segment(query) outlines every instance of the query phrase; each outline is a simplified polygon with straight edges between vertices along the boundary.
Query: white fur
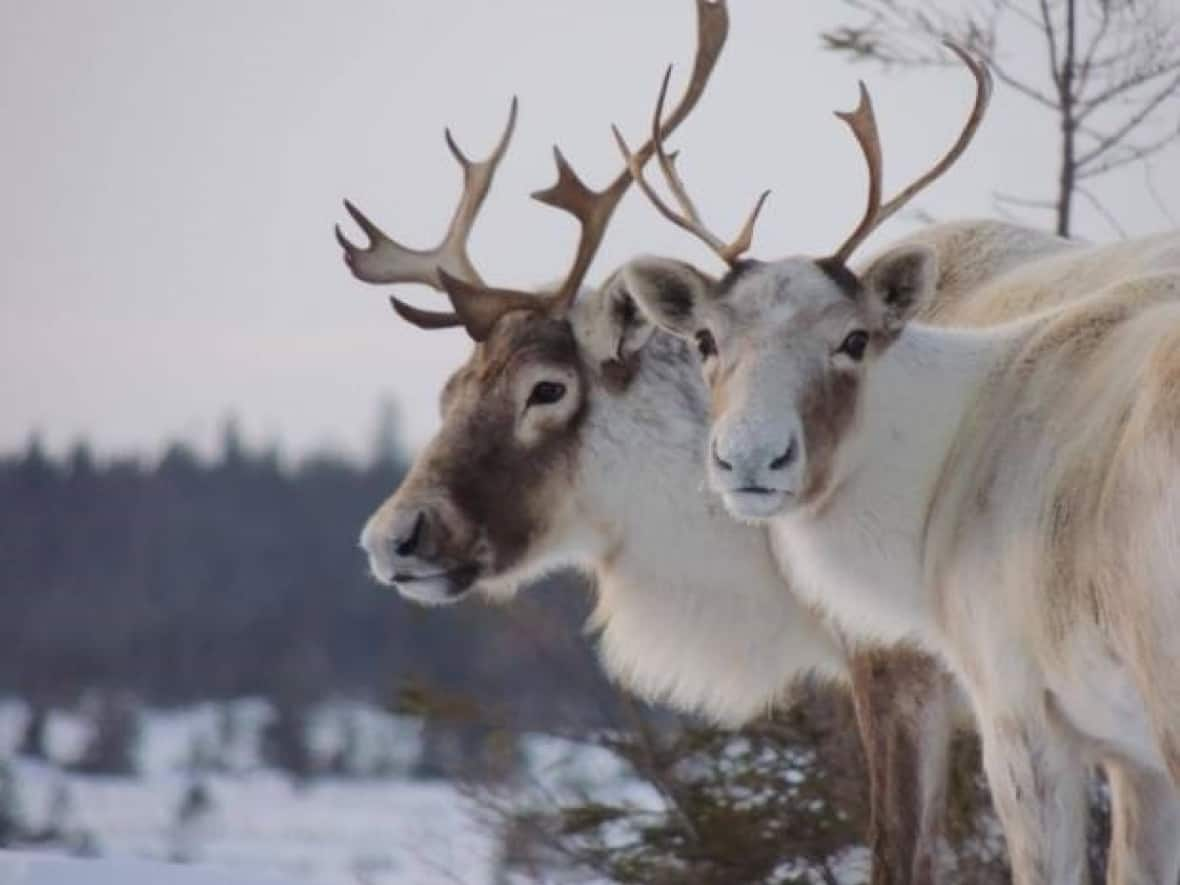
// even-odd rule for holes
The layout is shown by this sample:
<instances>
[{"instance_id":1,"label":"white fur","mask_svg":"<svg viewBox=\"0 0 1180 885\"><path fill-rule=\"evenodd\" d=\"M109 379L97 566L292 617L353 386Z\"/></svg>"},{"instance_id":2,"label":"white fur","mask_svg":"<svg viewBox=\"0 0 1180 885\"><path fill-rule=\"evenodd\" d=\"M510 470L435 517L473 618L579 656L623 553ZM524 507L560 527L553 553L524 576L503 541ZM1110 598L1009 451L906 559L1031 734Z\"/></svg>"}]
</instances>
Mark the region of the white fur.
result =
<instances>
[{"instance_id":1,"label":"white fur","mask_svg":"<svg viewBox=\"0 0 1180 885\"><path fill-rule=\"evenodd\" d=\"M732 725L741 724L784 700L797 678L815 672L831 677L844 674L843 654L836 640L812 612L784 588L764 531L736 525L701 483L699 457L705 432L705 391L684 345L661 332L646 344L637 376L623 395L594 388L583 437L579 473L570 491L571 517L551 541L560 555L546 565L569 564L595 575L598 600L593 622L601 631L601 650L605 667L633 692Z\"/></svg>"},{"instance_id":2,"label":"white fur","mask_svg":"<svg viewBox=\"0 0 1180 885\"><path fill-rule=\"evenodd\" d=\"M1061 414L1052 442L1036 450L1020 443L1025 415L1002 411L1020 383L1059 390L1032 366L1027 380L996 381L1020 347L1070 308L980 333L910 324L865 372L858 417L837 449L832 494L820 507L797 506L787 491L770 525L776 549L790 563L796 592L826 609L854 637L888 642L913 637L943 658L968 688L984 740L985 766L1007 834L1017 882L1073 883L1084 879L1084 764L1097 758L1138 772L1138 786L1121 780L1115 816L1137 807L1139 840L1116 846L1121 881L1175 881L1179 865L1174 839L1151 829L1151 817L1176 821L1180 801L1174 788L1146 794L1152 779L1167 778L1166 751L1176 776L1176 745L1163 746L1159 729L1178 725L1170 704L1145 705L1143 690L1174 698L1180 689L1180 653L1167 651L1180 627L1180 547L1180 482L1174 450L1118 448L1122 475L1157 490L1112 523L1133 525L1132 549L1113 563L1126 589L1103 618L1061 616L1033 579L1046 567L1020 532L1045 531L1043 513L1060 472L1086 453L1069 447L1086 428L1134 401L1155 342L1180 325L1179 276L1151 273L1180 266L1180 238L1173 236L1092 249L1074 249L1018 268L991 283L993 295L1065 291L1100 293L1071 315L1120 297L1163 302L1124 328L1122 346L1096 383L1088 374L1075 406L1061 394L1034 406L1027 418ZM779 328L842 298L831 285L783 288L799 267L795 259L767 271L759 285L773 291L774 307L762 306L763 293L753 285L744 324L719 348L747 361L734 376L757 379L725 393L726 410L714 429L738 470L756 468L798 419L792 399L800 384L797 353L774 353L771 344L814 347L823 326L805 341L779 336ZM1005 467L1007 500L974 499L971 459L995 424L979 426L980 414L1005 423L999 446L1009 446L1020 463ZM1139 658L1111 634L1110 622L1138 618L1135 635L1161 636L1152 651ZM709 475L734 502L732 475L714 470ZM1155 680L1131 678L1135 667L1156 666ZM729 300L747 307L740 283Z\"/></svg>"},{"instance_id":3,"label":"white fur","mask_svg":"<svg viewBox=\"0 0 1180 885\"><path fill-rule=\"evenodd\" d=\"M548 535L534 544L524 566L481 585L482 592L507 598L521 585L558 568L573 566L594 575L598 605L593 624L601 630L601 652L606 669L631 690L728 724L740 724L784 700L799 677L812 673L845 677L845 648L820 617L785 586L781 575L793 572L789 561L776 565L764 530L740 526L726 516L719 501L705 491L700 469L707 429L707 392L698 377L696 353L665 335L652 335L650 324L634 324L621 339L609 320L613 301L620 293L609 285L580 299L571 320L591 371L602 360L639 351L639 372L625 392L615 393L593 380L578 470L548 521ZM957 275L942 281L939 297L951 305L969 304L982 282L1037 255L1070 249L1065 241L991 221L935 225L914 238L956 258ZM922 777L924 853L931 850L929 834L938 832L951 713L941 698L923 697ZM395 507L378 512L365 533L369 549L378 549L396 515Z\"/></svg>"}]
</instances>

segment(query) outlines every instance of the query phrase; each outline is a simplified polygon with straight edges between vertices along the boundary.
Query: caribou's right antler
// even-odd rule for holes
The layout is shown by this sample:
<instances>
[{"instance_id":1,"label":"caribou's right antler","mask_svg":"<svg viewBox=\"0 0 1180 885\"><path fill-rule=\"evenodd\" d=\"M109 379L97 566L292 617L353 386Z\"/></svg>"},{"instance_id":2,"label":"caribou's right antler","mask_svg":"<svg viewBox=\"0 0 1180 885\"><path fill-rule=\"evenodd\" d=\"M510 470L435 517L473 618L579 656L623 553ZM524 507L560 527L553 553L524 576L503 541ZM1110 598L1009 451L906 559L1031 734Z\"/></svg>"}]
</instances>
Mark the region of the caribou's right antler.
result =
<instances>
[{"instance_id":1,"label":"caribou's right antler","mask_svg":"<svg viewBox=\"0 0 1180 885\"><path fill-rule=\"evenodd\" d=\"M694 108L702 95L728 36L729 18L725 0L696 0L698 19L698 43L691 77L683 95L666 121L636 153L636 158L603 190L595 191L585 185L556 146L554 152L558 176L555 184L532 195L537 200L570 213L580 223L581 233L573 262L563 282L549 295L539 296L519 291L487 288L440 274L445 289L471 337L478 341L485 339L500 316L509 311L526 307L562 316L573 304L616 208L632 182L632 166L646 162L656 148L659 139L672 133Z\"/></svg>"},{"instance_id":2,"label":"caribou's right antler","mask_svg":"<svg viewBox=\"0 0 1180 885\"><path fill-rule=\"evenodd\" d=\"M728 36L729 20L725 1L696 0L698 16L698 43L692 73L684 94L663 125L656 121L650 138L628 161L627 165L603 191L595 192L585 186L556 147L555 158L558 169L558 181L550 188L533 194L533 198L573 214L582 226L582 234L574 263L566 279L553 297L552 304L563 310L572 303L605 231L609 219L635 177L635 168L641 168L660 147L660 141L672 133L696 106L708 82ZM661 97L666 93L670 71L669 67Z\"/></svg>"},{"instance_id":3,"label":"caribou's right antler","mask_svg":"<svg viewBox=\"0 0 1180 885\"><path fill-rule=\"evenodd\" d=\"M394 307L403 318L424 329L462 325L476 342L485 339L500 316L512 310L529 309L561 315L572 306L616 207L632 182L631 167L645 163L657 146L659 137L666 137L685 119L701 97L727 39L729 20L725 0L695 0L698 18L698 41L692 74L684 94L661 128L658 124L652 138L637 151L631 161L604 190L594 191L583 183L558 149L554 148L558 175L556 184L532 195L535 199L570 213L580 224L581 232L574 260L563 282L548 296L485 286L465 252L467 236L513 131L516 115L515 99L507 128L493 154L483 163L468 162L447 133L448 144L464 169L464 195L442 243L433 250L416 251L397 244L347 201L345 207L371 240L366 249L349 242L337 227L337 238L345 251L345 259L356 277L371 283L419 282L447 292L455 313L420 310L393 298Z\"/></svg>"},{"instance_id":4,"label":"caribou's right antler","mask_svg":"<svg viewBox=\"0 0 1180 885\"><path fill-rule=\"evenodd\" d=\"M360 247L347 239L338 224L335 230L337 239L344 251L345 262L357 279L374 284L410 282L422 283L442 292L444 273L477 286L484 282L471 262L467 249L470 233L513 135L517 118L518 102L513 98L506 127L491 154L483 161L471 161L457 145L449 128L445 132L446 144L463 171L463 187L460 199L442 241L430 250L414 250L394 241L348 200L344 201L345 208L369 239L368 247ZM406 320L419 327L429 329L462 325L462 320L454 313L421 310L392 297L395 310Z\"/></svg>"}]
</instances>

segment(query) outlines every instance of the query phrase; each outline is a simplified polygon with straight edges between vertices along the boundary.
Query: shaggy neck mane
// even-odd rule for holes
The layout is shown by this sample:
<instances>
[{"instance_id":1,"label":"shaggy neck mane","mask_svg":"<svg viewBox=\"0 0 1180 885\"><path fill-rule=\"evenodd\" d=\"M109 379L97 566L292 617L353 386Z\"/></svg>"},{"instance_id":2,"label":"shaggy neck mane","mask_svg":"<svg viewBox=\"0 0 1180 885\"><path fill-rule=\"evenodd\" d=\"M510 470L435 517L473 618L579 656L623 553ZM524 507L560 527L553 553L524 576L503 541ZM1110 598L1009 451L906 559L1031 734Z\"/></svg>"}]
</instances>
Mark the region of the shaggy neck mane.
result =
<instances>
[{"instance_id":1,"label":"shaggy neck mane","mask_svg":"<svg viewBox=\"0 0 1180 885\"><path fill-rule=\"evenodd\" d=\"M579 563L596 578L598 601L592 624L601 630L601 650L606 668L630 689L654 700L664 700L732 725L745 721L785 697L795 679L815 670L830 676L843 671L842 656L830 634L787 588L775 564L765 532L736 524L701 483L701 462L706 432L707 394L690 351L672 337L657 333L642 351L640 369L625 392L614 395L597 389L586 420L578 490L586 524L594 526L597 552Z\"/></svg>"}]
</instances>

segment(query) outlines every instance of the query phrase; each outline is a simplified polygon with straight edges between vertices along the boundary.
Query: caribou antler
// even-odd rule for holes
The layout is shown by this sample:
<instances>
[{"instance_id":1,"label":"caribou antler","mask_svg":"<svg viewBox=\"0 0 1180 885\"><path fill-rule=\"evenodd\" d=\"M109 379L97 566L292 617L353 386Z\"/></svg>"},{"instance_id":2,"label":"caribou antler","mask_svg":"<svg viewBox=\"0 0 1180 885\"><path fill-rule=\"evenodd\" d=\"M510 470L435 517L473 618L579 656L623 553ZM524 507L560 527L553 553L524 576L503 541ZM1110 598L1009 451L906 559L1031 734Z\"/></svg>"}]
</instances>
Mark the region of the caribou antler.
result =
<instances>
[{"instance_id":1,"label":"caribou antler","mask_svg":"<svg viewBox=\"0 0 1180 885\"><path fill-rule=\"evenodd\" d=\"M585 185L556 146L557 181L549 188L533 193L534 199L572 214L582 227L573 262L564 280L551 294L543 295L485 286L465 253L467 236L510 138L516 118L515 98L507 130L492 155L482 163L471 163L462 155L447 132L447 143L464 169L464 194L444 241L433 250L418 252L395 243L347 201L345 207L371 240L368 249L351 244L337 227L337 238L345 251L345 260L358 278L372 283L419 282L447 292L455 313L420 310L395 298L391 299L398 314L415 325L426 329L463 325L473 340L483 341L504 312L527 309L561 315L572 305L602 240L611 217L632 182L631 168L637 163L639 168L649 159L660 138L668 136L685 119L701 97L726 41L730 24L725 0L697 0L698 40L692 75L683 95L662 127L655 127L652 138L639 149L632 160L601 192Z\"/></svg>"},{"instance_id":2,"label":"caribou antler","mask_svg":"<svg viewBox=\"0 0 1180 885\"><path fill-rule=\"evenodd\" d=\"M551 306L559 310L566 310L575 298L615 208L635 177L633 168L641 168L658 148L661 139L671 134L695 107L703 93L728 36L729 18L725 1L696 0L698 19L698 39L695 59L689 82L682 97L662 127L654 125L651 137L604 190L595 192L582 182L556 147L554 152L559 178L552 187L532 194L535 199L573 214L583 227L574 263L565 280L551 298ZM666 94L668 76L665 75L664 90Z\"/></svg>"},{"instance_id":3,"label":"caribou antler","mask_svg":"<svg viewBox=\"0 0 1180 885\"><path fill-rule=\"evenodd\" d=\"M966 50L948 41L943 44L957 55L970 70L976 81L976 96L972 110L956 141L943 157L927 172L912 182L887 202L881 203L882 181L882 152L870 96L864 84L860 82L860 98L857 108L851 112L836 112L836 116L850 127L864 154L868 171L868 197L865 212L855 229L829 259L844 265L859 245L877 228L953 165L974 137L989 103L992 91L992 78L987 66L971 57Z\"/></svg>"},{"instance_id":4,"label":"caribou antler","mask_svg":"<svg viewBox=\"0 0 1180 885\"><path fill-rule=\"evenodd\" d=\"M633 178L631 168L636 162L640 166L649 159L660 138L668 135L686 118L702 96L728 35L729 19L725 1L696 0L698 20L698 41L692 73L684 94L666 121L636 153L635 157L604 190L594 191L583 182L558 148L553 147L558 180L550 187L533 193L533 199L570 213L580 223L581 231L573 262L562 283L550 295L540 296L512 290L494 289L443 278L444 286L458 314L464 317L467 330L476 341L483 340L503 313L524 306L558 315L564 314L574 302L616 207L630 186Z\"/></svg>"},{"instance_id":5,"label":"caribou antler","mask_svg":"<svg viewBox=\"0 0 1180 885\"><path fill-rule=\"evenodd\" d=\"M954 43L946 42L946 46L966 64L976 79L976 97L972 111L957 140L943 157L926 173L914 181L887 202L882 202L882 153L871 100L865 85L860 82L860 100L855 111L836 113L851 129L864 154L868 171L868 196L866 208L861 220L843 244L827 260L843 265L865 238L927 186L943 174L960 156L974 137L989 102L992 89L991 75L987 67ZM661 141L671 129L666 125L661 131L659 124L668 81L666 73L653 118L653 139L658 160L670 190L681 211L671 208L655 191L643 176L642 169L648 158L643 152L631 153L616 126L613 132L631 172L645 194L661 214L702 241L732 267L749 248L754 226L769 192L763 191L736 237L727 244L705 226L675 167L676 154L667 154Z\"/></svg>"},{"instance_id":6,"label":"caribou antler","mask_svg":"<svg viewBox=\"0 0 1180 885\"><path fill-rule=\"evenodd\" d=\"M663 145L663 137L670 129L661 126L663 108L672 69L670 65L665 73L652 120L652 135L649 144L653 144L657 158L671 192L682 209L682 214L670 208L649 184L643 174L643 166L647 159L640 154L631 152L617 126L611 126L614 136L632 177L659 212L671 221L700 239L731 267L745 251L750 248L754 226L770 191L763 191L736 237L730 243L725 243L705 226L674 165L676 154L667 154Z\"/></svg>"},{"instance_id":7,"label":"caribou antler","mask_svg":"<svg viewBox=\"0 0 1180 885\"><path fill-rule=\"evenodd\" d=\"M495 174L513 135L517 118L518 102L514 96L511 104L508 122L495 148L485 160L476 162L469 159L457 145L449 128L445 132L446 144L463 171L463 187L460 199L443 238L436 247L426 250L414 250L394 241L347 199L344 207L369 239L368 247L357 246L346 238L338 224L335 229L336 237L343 250L345 263L359 280L375 284L417 282L443 292L443 273L475 285L484 282L471 262L467 249L470 232L492 184ZM421 328L432 329L462 325L462 319L455 313L421 310L392 297L394 308L404 319Z\"/></svg>"}]
</instances>

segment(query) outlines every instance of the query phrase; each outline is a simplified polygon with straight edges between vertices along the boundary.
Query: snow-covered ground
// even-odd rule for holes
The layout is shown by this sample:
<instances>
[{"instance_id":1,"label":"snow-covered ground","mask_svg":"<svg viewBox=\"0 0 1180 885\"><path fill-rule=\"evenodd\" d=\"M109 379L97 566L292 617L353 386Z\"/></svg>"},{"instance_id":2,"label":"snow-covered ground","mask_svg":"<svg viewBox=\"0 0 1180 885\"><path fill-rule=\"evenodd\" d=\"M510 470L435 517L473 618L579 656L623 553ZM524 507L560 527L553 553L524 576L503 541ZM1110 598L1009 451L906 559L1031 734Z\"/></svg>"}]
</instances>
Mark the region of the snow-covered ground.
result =
<instances>
[{"instance_id":1,"label":"snow-covered ground","mask_svg":"<svg viewBox=\"0 0 1180 885\"><path fill-rule=\"evenodd\" d=\"M412 780L407 773L421 741L418 721L352 705L319 710L310 729L316 755L328 759L346 739L352 764L382 770L383 777L317 777L302 785L260 763L257 740L270 709L258 702L238 702L229 712L224 705L145 715L137 778L83 775L14 755L27 713L19 702L0 703L0 764L6 764L19 815L33 829L53 827L64 835L43 850L94 856L99 860L75 861L48 858L36 847L22 846L20 853L0 853L0 885L69 885L146 882L185 885L243 885L248 882L332 885L491 885L497 868L498 840L471 801L449 782ZM531 779L544 781L548 789L618 780L621 789L630 790L618 765L609 756L546 738L525 741L526 766ZM76 759L87 733L82 719L57 712L50 721L47 742L54 762ZM221 870L199 873L198 866L142 864L179 861Z\"/></svg>"},{"instance_id":2,"label":"snow-covered ground","mask_svg":"<svg viewBox=\"0 0 1180 885\"><path fill-rule=\"evenodd\" d=\"M245 873L205 865L186 866L129 860L84 860L36 854L0 851L0 885L300 885L294 881L257 873Z\"/></svg>"}]
</instances>

